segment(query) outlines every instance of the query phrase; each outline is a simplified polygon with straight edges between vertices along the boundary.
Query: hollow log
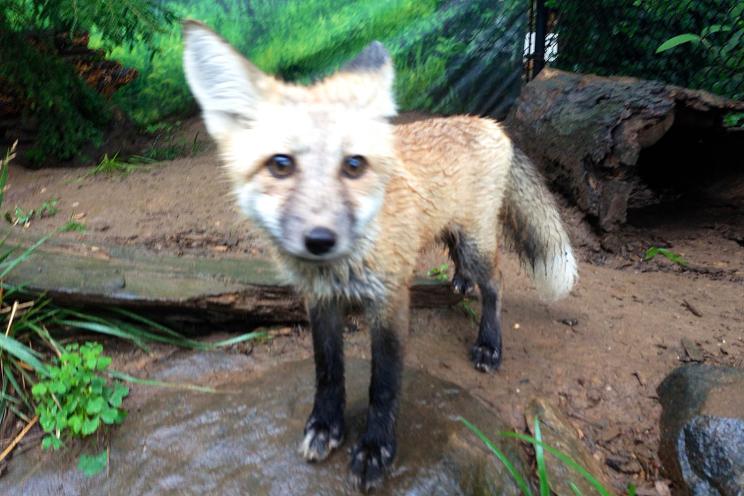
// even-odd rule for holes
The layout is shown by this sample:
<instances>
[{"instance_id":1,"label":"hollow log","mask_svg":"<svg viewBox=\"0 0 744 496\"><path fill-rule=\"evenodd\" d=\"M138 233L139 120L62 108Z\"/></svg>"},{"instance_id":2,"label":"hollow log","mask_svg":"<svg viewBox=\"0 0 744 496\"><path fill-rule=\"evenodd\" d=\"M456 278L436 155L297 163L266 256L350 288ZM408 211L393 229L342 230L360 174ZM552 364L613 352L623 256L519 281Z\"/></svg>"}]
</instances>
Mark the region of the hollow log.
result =
<instances>
[{"instance_id":1,"label":"hollow log","mask_svg":"<svg viewBox=\"0 0 744 496\"><path fill-rule=\"evenodd\" d=\"M520 147L537 163L553 188L567 196L604 231L612 231L625 223L628 210L644 208L680 196L684 186L693 186L715 170L737 167L742 174L741 151L744 147L744 134L741 128L727 127L723 121L728 113L744 111L744 102L729 100L709 93L628 77L607 77L579 74L546 68L532 81L526 85L506 121L509 132Z\"/></svg>"}]
</instances>

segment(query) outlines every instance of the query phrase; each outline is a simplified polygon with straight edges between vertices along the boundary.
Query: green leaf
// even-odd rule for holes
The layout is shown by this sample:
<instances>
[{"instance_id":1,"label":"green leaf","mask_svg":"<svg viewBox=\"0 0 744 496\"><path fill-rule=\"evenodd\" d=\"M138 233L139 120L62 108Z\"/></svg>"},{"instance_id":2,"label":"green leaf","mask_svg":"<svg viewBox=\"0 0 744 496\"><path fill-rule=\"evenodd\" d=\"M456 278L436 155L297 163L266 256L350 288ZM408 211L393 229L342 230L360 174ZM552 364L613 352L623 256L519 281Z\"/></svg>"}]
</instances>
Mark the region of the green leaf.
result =
<instances>
[{"instance_id":1,"label":"green leaf","mask_svg":"<svg viewBox=\"0 0 744 496\"><path fill-rule=\"evenodd\" d=\"M656 53L660 53L668 50L685 43L697 43L701 41L701 36L691 33L686 33L684 34L678 35L667 40L663 43L656 49Z\"/></svg>"},{"instance_id":2,"label":"green leaf","mask_svg":"<svg viewBox=\"0 0 744 496\"><path fill-rule=\"evenodd\" d=\"M10 355L28 364L38 373L43 376L49 376L49 368L39 359L40 355L36 352L13 338L2 333L0 333L0 350L7 352Z\"/></svg>"},{"instance_id":3,"label":"green leaf","mask_svg":"<svg viewBox=\"0 0 744 496\"><path fill-rule=\"evenodd\" d=\"M728 32L732 30L731 26L717 24L704 28L701 33L701 37L707 37L708 35L720 32Z\"/></svg>"},{"instance_id":4,"label":"green leaf","mask_svg":"<svg viewBox=\"0 0 744 496\"><path fill-rule=\"evenodd\" d=\"M109 367L112 361L113 360L109 357L102 356L97 358L95 365L96 370L100 371L104 370Z\"/></svg>"},{"instance_id":5,"label":"green leaf","mask_svg":"<svg viewBox=\"0 0 744 496\"><path fill-rule=\"evenodd\" d=\"M42 443L42 448L47 449L51 448L55 450L61 448L62 444L60 439L52 435L48 435L43 438Z\"/></svg>"},{"instance_id":6,"label":"green leaf","mask_svg":"<svg viewBox=\"0 0 744 496\"><path fill-rule=\"evenodd\" d=\"M676 253L671 250L665 248L655 247L650 247L645 253L643 259L645 261L649 261L658 255L662 255L663 256L672 262L684 267L688 266L688 262L680 255Z\"/></svg>"},{"instance_id":7,"label":"green leaf","mask_svg":"<svg viewBox=\"0 0 744 496\"><path fill-rule=\"evenodd\" d=\"M34 396L36 397L41 396L47 393L47 385L43 382L39 382L33 386L31 391Z\"/></svg>"},{"instance_id":8,"label":"green leaf","mask_svg":"<svg viewBox=\"0 0 744 496\"><path fill-rule=\"evenodd\" d=\"M77 466L80 471L82 471L85 476L91 477L100 473L107 467L107 453L105 449L104 451L97 455L81 455Z\"/></svg>"},{"instance_id":9,"label":"green leaf","mask_svg":"<svg viewBox=\"0 0 744 496\"><path fill-rule=\"evenodd\" d=\"M68 424L70 428L74 434L80 434L82 429L83 421L83 417L78 414L70 417Z\"/></svg>"},{"instance_id":10,"label":"green leaf","mask_svg":"<svg viewBox=\"0 0 744 496\"><path fill-rule=\"evenodd\" d=\"M93 417L84 421L81 431L84 436L90 435L95 432L98 428L100 424L100 417Z\"/></svg>"},{"instance_id":11,"label":"green leaf","mask_svg":"<svg viewBox=\"0 0 744 496\"><path fill-rule=\"evenodd\" d=\"M540 496L550 496L551 493L549 483L548 475L545 461L544 450L541 444L536 444L535 449L537 469L540 488ZM534 421L534 431L536 440L542 442L542 438L539 419L536 415Z\"/></svg>"},{"instance_id":12,"label":"green leaf","mask_svg":"<svg viewBox=\"0 0 744 496\"><path fill-rule=\"evenodd\" d=\"M129 392L129 388L121 384L118 383L114 385L114 389L109 398L108 399L109 403L114 407L118 407L122 405L123 398L127 396Z\"/></svg>"},{"instance_id":13,"label":"green leaf","mask_svg":"<svg viewBox=\"0 0 744 496\"><path fill-rule=\"evenodd\" d=\"M50 414L50 412L46 411L41 413L39 421L41 427L43 431L48 433L53 431L54 429L55 420L54 416Z\"/></svg>"},{"instance_id":14,"label":"green leaf","mask_svg":"<svg viewBox=\"0 0 744 496\"><path fill-rule=\"evenodd\" d=\"M100 417L102 421L106 424L112 424L116 423L120 416L117 409L109 407L104 409L101 413Z\"/></svg>"},{"instance_id":15,"label":"green leaf","mask_svg":"<svg viewBox=\"0 0 744 496\"><path fill-rule=\"evenodd\" d=\"M103 408L104 404L104 399L101 397L96 397L88 402L86 406L86 412L89 414L95 414L100 413Z\"/></svg>"}]
</instances>

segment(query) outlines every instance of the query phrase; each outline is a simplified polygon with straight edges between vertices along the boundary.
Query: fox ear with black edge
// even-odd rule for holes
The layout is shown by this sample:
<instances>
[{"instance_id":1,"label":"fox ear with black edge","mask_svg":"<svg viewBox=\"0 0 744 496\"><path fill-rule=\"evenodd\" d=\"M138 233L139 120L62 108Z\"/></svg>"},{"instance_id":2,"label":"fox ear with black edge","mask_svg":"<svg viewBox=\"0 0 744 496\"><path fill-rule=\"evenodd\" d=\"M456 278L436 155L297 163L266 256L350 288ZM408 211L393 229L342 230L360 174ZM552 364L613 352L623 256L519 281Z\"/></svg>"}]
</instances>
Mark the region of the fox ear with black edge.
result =
<instances>
[{"instance_id":1,"label":"fox ear with black edge","mask_svg":"<svg viewBox=\"0 0 744 496\"><path fill-rule=\"evenodd\" d=\"M271 83L271 78L262 72L213 31L200 22L190 20L183 23L184 53L184 70L188 84L203 112L205 123L210 134L217 139L236 127L249 125L257 105L266 89Z\"/></svg>"},{"instance_id":2,"label":"fox ear with black edge","mask_svg":"<svg viewBox=\"0 0 744 496\"><path fill-rule=\"evenodd\" d=\"M396 106L394 98L394 68L391 56L381 42L374 41L368 45L352 60L340 68L339 74L359 75L369 79L377 92L372 102L381 113L386 116L394 116L396 112Z\"/></svg>"}]
</instances>

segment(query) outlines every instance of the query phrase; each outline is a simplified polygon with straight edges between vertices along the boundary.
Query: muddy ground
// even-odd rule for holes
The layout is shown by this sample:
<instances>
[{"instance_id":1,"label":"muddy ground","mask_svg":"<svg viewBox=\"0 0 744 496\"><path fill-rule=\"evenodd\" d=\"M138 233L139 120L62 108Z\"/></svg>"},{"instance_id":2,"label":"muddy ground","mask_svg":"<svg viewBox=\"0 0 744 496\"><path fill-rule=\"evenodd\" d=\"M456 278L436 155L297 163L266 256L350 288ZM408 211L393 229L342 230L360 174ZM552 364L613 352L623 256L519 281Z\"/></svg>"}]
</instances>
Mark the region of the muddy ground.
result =
<instances>
[{"instance_id":1,"label":"muddy ground","mask_svg":"<svg viewBox=\"0 0 744 496\"><path fill-rule=\"evenodd\" d=\"M586 447L601 461L619 490L631 481L639 486L639 494L663 494L664 478L657 459L660 407L654 390L666 374L683 362L691 360L744 367L744 182L739 180L692 195L680 203L633 214L629 226L617 234L598 238L579 213L567 207L564 212L581 259L579 284L567 299L551 305L542 304L512 254L506 253L502 263L504 295L504 362L498 373L489 376L473 370L466 354L475 336L475 323L462 307L414 311L406 347L406 366L421 369L468 389L515 428L524 429L524 405L535 396L544 397L569 416ZM234 208L228 185L211 146L205 146L197 156L148 165L127 176L85 176L90 169L57 168L33 171L12 167L3 209L34 208L55 197L59 211L53 216L32 221L26 232L43 234L73 218L86 225L86 232L59 235L93 245L97 242L130 244L189 257L240 257L264 255L260 242ZM236 346L233 351L253 355L251 374L283 362L311 356L310 334L303 326L270 329L272 340ZM121 344L107 347L122 369L143 375L150 364L178 351L160 347L150 356ZM363 325L347 335L347 355L369 358L367 331ZM649 246L669 247L690 263L685 269L661 257L646 263L641 257ZM421 272L446 260L443 251L435 247L422 254L419 266ZM205 326L197 330L208 340L224 335L222 329ZM185 133L194 133L195 123Z\"/></svg>"}]
</instances>

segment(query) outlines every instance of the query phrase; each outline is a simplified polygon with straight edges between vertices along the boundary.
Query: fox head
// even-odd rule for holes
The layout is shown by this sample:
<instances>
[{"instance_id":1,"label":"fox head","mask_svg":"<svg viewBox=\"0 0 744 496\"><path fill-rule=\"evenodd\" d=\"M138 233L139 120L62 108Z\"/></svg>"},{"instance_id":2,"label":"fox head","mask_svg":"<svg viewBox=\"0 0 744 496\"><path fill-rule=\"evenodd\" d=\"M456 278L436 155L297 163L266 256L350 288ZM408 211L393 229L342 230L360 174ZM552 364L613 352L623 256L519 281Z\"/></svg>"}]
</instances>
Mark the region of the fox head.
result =
<instances>
[{"instance_id":1,"label":"fox head","mask_svg":"<svg viewBox=\"0 0 744 496\"><path fill-rule=\"evenodd\" d=\"M381 207L387 182L397 162L394 155L392 127L388 119L396 114L393 92L393 68L389 55L380 43L372 43L356 58L332 76L310 86L288 84L262 72L213 32L199 22L187 21L184 25L184 65L187 81L202 110L207 129L216 142L233 183L240 210L267 232L282 253L300 259L323 263L343 258L358 250L374 231L374 221Z\"/></svg>"}]
</instances>

